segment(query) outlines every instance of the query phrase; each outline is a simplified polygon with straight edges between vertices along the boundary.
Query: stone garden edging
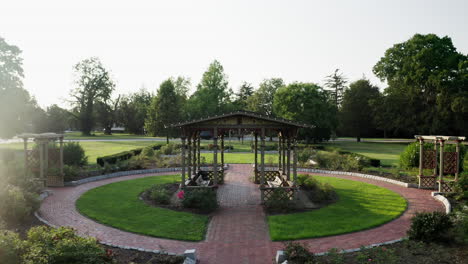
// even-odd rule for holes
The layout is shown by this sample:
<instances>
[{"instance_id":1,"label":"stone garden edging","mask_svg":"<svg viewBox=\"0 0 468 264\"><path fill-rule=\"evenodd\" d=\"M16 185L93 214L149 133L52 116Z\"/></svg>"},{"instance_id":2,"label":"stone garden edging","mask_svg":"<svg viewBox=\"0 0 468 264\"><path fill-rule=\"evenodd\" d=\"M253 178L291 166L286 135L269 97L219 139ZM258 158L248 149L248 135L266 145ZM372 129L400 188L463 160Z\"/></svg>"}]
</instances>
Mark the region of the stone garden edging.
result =
<instances>
[{"instance_id":1,"label":"stone garden edging","mask_svg":"<svg viewBox=\"0 0 468 264\"><path fill-rule=\"evenodd\" d=\"M67 182L63 184L68 187L72 186L76 186L87 183L106 179L119 177L132 175L147 174L154 173L169 172L173 172L180 171L183 169L179 167L175 167L171 168L163 168L149 169L139 170L121 171L113 173L90 177L75 181ZM226 164L224 168L226 170L228 169L228 165ZM203 169L207 167L201 167Z\"/></svg>"},{"instance_id":2,"label":"stone garden edging","mask_svg":"<svg viewBox=\"0 0 468 264\"><path fill-rule=\"evenodd\" d=\"M443 204L445 208L446 214L449 214L451 211L451 205L449 200L439 192L432 192L431 195L434 199L438 200L443 203Z\"/></svg>"}]
</instances>

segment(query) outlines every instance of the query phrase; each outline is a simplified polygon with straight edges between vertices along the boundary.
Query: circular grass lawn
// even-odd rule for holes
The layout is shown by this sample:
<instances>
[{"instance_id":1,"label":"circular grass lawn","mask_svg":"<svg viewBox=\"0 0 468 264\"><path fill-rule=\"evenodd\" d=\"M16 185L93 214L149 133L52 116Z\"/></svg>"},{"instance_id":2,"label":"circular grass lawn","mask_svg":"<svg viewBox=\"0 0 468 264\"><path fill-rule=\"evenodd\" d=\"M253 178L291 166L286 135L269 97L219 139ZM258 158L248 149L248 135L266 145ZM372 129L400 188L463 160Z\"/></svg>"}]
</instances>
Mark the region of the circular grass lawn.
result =
<instances>
[{"instance_id":1,"label":"circular grass lawn","mask_svg":"<svg viewBox=\"0 0 468 264\"><path fill-rule=\"evenodd\" d=\"M327 236L353 232L378 226L390 221L398 217L406 210L407 204L405 199L398 194L388 189L367 183L331 177L313 176L320 182L328 183L333 186L339 197L338 201L326 207L316 210L298 213L279 215L272 215L268 216L268 220L270 235L273 241L286 240L292 240Z\"/></svg>"},{"instance_id":2,"label":"circular grass lawn","mask_svg":"<svg viewBox=\"0 0 468 264\"><path fill-rule=\"evenodd\" d=\"M165 176L156 176L112 183L90 190L82 195L76 202L76 206L79 212L84 215L101 223L120 229L136 233L157 237L182 240L197 241L203 240L206 232L208 221L208 216L170 210L168 209L149 206L139 199L139 194L147 189L152 185L156 184L175 183L180 177L180 175L169 175Z\"/></svg>"}]
</instances>

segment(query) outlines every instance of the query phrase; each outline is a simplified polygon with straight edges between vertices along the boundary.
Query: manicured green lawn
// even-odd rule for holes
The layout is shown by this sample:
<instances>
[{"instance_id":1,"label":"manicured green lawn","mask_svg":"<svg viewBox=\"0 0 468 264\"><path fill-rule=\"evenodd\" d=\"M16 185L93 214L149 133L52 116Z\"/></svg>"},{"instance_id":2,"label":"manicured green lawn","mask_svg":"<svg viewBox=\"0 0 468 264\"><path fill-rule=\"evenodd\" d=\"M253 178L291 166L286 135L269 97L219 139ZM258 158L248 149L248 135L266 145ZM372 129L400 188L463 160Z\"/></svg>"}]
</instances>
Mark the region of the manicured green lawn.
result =
<instances>
[{"instance_id":1,"label":"manicured green lawn","mask_svg":"<svg viewBox=\"0 0 468 264\"><path fill-rule=\"evenodd\" d=\"M83 194L78 200L76 204L78 210L84 215L101 223L131 232L157 237L182 240L197 241L203 240L206 232L208 221L208 216L175 211L167 209L148 206L138 198L139 194L154 184L161 184L174 182L179 179L180 175L171 175L167 176L156 176L108 184L91 190Z\"/></svg>"},{"instance_id":2,"label":"manicured green lawn","mask_svg":"<svg viewBox=\"0 0 468 264\"><path fill-rule=\"evenodd\" d=\"M225 163L239 163L243 164L254 163L254 154L252 153L225 153ZM279 160L277 154L266 154L265 157L265 163L271 163L271 162L275 163ZM213 161L213 156L215 156L211 153L201 153L201 156L205 157L207 163L212 163ZM220 162L221 158L219 153L218 156L218 162ZM258 161L260 164L260 153L258 156Z\"/></svg>"},{"instance_id":3,"label":"manicured green lawn","mask_svg":"<svg viewBox=\"0 0 468 264\"><path fill-rule=\"evenodd\" d=\"M93 139L97 140L104 139L129 139L127 140L135 139L139 139L146 138L144 139L161 138L159 137L152 137L143 135L139 135L124 133L115 133L111 135L105 135L104 133L100 132L93 132L93 136L84 136L79 132L68 132L70 133L65 133L65 139L69 140L80 139Z\"/></svg>"},{"instance_id":4,"label":"manicured green lawn","mask_svg":"<svg viewBox=\"0 0 468 264\"><path fill-rule=\"evenodd\" d=\"M390 190L366 183L330 177L315 176L319 181L331 184L335 189L339 196L339 200L335 203L321 209L305 212L289 214L268 216L269 229L272 240L291 240L327 236L352 232L378 226L396 218L404 212L406 208L406 200L398 194Z\"/></svg>"},{"instance_id":5,"label":"manicured green lawn","mask_svg":"<svg viewBox=\"0 0 468 264\"><path fill-rule=\"evenodd\" d=\"M345 142L336 142L324 143L323 146L328 146L337 147L347 151L353 152L364 155L371 158L380 159L383 166L397 166L398 164L400 154L404 149L408 145L404 143L385 143L363 142Z\"/></svg>"}]
</instances>

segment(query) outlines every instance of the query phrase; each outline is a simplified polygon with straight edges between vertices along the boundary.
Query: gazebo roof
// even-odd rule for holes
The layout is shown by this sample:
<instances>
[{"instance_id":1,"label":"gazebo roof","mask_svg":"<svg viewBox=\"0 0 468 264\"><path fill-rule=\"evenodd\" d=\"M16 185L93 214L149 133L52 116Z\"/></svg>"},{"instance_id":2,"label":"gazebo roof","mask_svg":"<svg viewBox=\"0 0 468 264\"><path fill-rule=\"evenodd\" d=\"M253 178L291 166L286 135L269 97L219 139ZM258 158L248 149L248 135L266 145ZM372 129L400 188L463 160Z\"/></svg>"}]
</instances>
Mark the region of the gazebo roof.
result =
<instances>
[{"instance_id":1,"label":"gazebo roof","mask_svg":"<svg viewBox=\"0 0 468 264\"><path fill-rule=\"evenodd\" d=\"M219 123L219 126L223 127L223 123L219 121L235 118L241 118L236 124L224 124L227 126L239 127L240 126L251 127L252 124L243 123L242 118L247 118L251 120L255 123L255 119L262 122L257 125L264 124L262 125L268 124L273 125L275 124L282 127L307 128L313 128L314 126L303 123L299 123L291 120L269 116L263 115L255 112L245 111L237 111L229 113L213 116L208 117L199 119L176 123L166 126L169 127L180 127L178 128L186 127L201 126L209 124Z\"/></svg>"}]
</instances>

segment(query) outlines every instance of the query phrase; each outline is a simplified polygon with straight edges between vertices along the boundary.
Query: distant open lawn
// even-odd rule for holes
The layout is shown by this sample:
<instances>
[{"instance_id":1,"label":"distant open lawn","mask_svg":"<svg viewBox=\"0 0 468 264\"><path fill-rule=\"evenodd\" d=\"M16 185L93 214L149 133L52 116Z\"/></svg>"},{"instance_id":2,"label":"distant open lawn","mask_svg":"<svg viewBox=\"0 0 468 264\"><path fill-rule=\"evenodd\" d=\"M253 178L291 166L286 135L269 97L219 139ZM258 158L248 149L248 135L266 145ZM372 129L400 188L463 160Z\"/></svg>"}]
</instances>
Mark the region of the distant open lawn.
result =
<instances>
[{"instance_id":1,"label":"distant open lawn","mask_svg":"<svg viewBox=\"0 0 468 264\"><path fill-rule=\"evenodd\" d=\"M225 153L225 163L238 163L245 164L254 163L254 154L252 153ZM265 157L265 163L274 163L278 161L278 155L276 154L266 154ZM215 156L211 153L201 153L201 156L205 157L207 163L212 163L213 161L213 156ZM218 162L220 162L221 158L220 154L218 152ZM258 155L258 161L260 164L260 155Z\"/></svg>"},{"instance_id":2,"label":"distant open lawn","mask_svg":"<svg viewBox=\"0 0 468 264\"><path fill-rule=\"evenodd\" d=\"M65 133L65 139L70 140L83 139L93 139L97 140L102 139L129 139L127 140L136 139L140 139L144 138L147 139L158 138L162 138L160 137L154 137L143 135L139 135L124 133L114 133L111 135L105 135L104 133L100 132L93 132L91 136L83 136L81 132L69 132Z\"/></svg>"},{"instance_id":3,"label":"distant open lawn","mask_svg":"<svg viewBox=\"0 0 468 264\"><path fill-rule=\"evenodd\" d=\"M180 179L180 175L170 175L166 176L157 176L113 183L93 189L85 193L77 200L76 205L80 213L101 223L124 230L136 233L157 237L182 240L197 241L203 240L206 232L208 221L208 216L170 210L168 209L149 206L139 199L139 194L147 189L154 184L172 183Z\"/></svg>"},{"instance_id":4,"label":"distant open lawn","mask_svg":"<svg viewBox=\"0 0 468 264\"><path fill-rule=\"evenodd\" d=\"M292 240L328 236L358 231L378 226L398 217L406 210L407 204L405 199L398 194L387 189L373 185L361 182L329 177L313 176L321 182L332 184L340 199L335 203L323 208L306 212L278 215L272 215L268 216L268 221L270 233L272 240Z\"/></svg>"},{"instance_id":5,"label":"distant open lawn","mask_svg":"<svg viewBox=\"0 0 468 264\"><path fill-rule=\"evenodd\" d=\"M386 143L364 142L348 142L342 141L340 142L332 142L322 144L325 146L337 147L347 151L353 152L364 155L370 158L380 159L383 166L398 166L399 156L403 151L408 144L402 143Z\"/></svg>"}]
</instances>

